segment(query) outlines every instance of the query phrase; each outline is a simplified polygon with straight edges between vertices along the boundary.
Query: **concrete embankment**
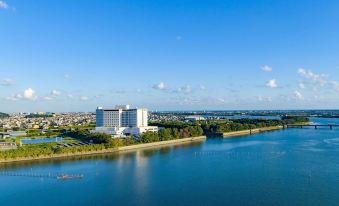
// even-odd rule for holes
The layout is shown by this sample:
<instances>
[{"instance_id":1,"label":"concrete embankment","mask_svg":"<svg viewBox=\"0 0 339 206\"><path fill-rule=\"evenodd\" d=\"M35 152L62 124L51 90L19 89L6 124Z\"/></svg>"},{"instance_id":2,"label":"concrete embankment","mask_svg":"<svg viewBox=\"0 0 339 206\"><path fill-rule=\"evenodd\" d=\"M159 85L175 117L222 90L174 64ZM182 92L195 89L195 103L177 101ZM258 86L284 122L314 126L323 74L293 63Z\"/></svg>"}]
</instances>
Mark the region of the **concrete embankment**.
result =
<instances>
[{"instance_id":1,"label":"concrete embankment","mask_svg":"<svg viewBox=\"0 0 339 206\"><path fill-rule=\"evenodd\" d=\"M200 137L195 137L179 139L173 140L156 142L152 143L141 144L119 147L117 150L120 152L134 150L146 148L158 147L168 145L180 144L192 142L197 141L201 141L206 139L206 136L198 136Z\"/></svg>"},{"instance_id":2,"label":"concrete embankment","mask_svg":"<svg viewBox=\"0 0 339 206\"><path fill-rule=\"evenodd\" d=\"M0 163L16 162L25 161L30 161L48 159L62 158L73 157L82 156L93 155L104 154L115 153L131 151L141 149L154 148L173 145L184 144L192 142L204 141L206 138L206 136L201 136L197 137L194 137L179 139L149 143L139 144L114 148L95 151L89 151L76 153L60 154L56 154L49 156L34 157L21 158L2 160L0 160Z\"/></svg>"},{"instance_id":3,"label":"concrete embankment","mask_svg":"<svg viewBox=\"0 0 339 206\"><path fill-rule=\"evenodd\" d=\"M258 129L244 130L240 131L232 132L223 133L223 137L226 138L241 136L255 134L268 131L283 129L285 127L281 126L272 126L273 127L256 128Z\"/></svg>"}]
</instances>

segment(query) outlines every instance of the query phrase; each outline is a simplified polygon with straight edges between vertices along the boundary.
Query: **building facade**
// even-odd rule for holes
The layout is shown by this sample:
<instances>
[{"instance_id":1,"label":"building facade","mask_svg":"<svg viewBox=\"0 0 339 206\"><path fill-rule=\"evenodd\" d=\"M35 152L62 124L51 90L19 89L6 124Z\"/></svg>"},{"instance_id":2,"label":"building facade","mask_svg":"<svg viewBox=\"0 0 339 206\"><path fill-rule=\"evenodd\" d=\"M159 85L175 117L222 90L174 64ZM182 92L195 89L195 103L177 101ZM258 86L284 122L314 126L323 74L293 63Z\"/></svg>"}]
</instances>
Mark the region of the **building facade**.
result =
<instances>
[{"instance_id":1,"label":"building facade","mask_svg":"<svg viewBox=\"0 0 339 206\"><path fill-rule=\"evenodd\" d=\"M137 136L144 132L150 131L154 132L158 132L158 127L148 126L148 110L144 108L138 108L130 109L129 105L119 105L112 109L104 109L101 107L96 108L96 129L92 132L96 132L110 134L115 137L123 137L131 135Z\"/></svg>"}]
</instances>

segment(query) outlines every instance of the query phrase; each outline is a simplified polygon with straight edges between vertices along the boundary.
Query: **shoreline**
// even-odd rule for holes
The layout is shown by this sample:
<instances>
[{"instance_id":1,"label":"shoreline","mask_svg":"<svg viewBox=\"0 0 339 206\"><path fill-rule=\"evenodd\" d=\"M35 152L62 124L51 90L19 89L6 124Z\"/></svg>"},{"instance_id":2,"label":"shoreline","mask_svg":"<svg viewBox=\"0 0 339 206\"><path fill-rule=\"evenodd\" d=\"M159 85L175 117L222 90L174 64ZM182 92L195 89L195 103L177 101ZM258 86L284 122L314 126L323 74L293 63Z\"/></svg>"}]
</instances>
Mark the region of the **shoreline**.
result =
<instances>
[{"instance_id":1,"label":"shoreline","mask_svg":"<svg viewBox=\"0 0 339 206\"><path fill-rule=\"evenodd\" d=\"M271 127L266 127L254 129L248 130L237 131L233 132L229 132L223 133L223 138L229 138L241 136L256 134L265 132L270 131L279 130L284 129L284 126L273 126Z\"/></svg>"},{"instance_id":2,"label":"shoreline","mask_svg":"<svg viewBox=\"0 0 339 206\"><path fill-rule=\"evenodd\" d=\"M55 154L50 156L32 157L12 159L4 160L0 160L0 164L5 163L17 162L32 161L42 160L72 157L81 156L86 156L103 154L116 153L122 153L131 151L135 151L140 149L144 149L155 148L166 146L176 145L194 142L202 141L206 140L206 136L200 136L196 137L191 137L187 138L156 142L140 144L125 146L120 147L101 150L95 151L90 151L77 153L63 154Z\"/></svg>"}]
</instances>

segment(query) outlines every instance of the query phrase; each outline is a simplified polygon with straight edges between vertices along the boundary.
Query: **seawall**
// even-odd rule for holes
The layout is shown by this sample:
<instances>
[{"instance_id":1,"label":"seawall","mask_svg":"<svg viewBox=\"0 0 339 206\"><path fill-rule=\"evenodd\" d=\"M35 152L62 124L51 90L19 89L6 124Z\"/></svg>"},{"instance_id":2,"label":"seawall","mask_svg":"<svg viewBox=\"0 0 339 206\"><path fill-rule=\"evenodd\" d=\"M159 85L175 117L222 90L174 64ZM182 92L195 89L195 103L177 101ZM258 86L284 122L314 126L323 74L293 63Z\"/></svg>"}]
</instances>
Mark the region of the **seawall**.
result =
<instances>
[{"instance_id":1,"label":"seawall","mask_svg":"<svg viewBox=\"0 0 339 206\"><path fill-rule=\"evenodd\" d=\"M270 127L266 127L254 129L249 130L245 130L232 132L223 133L223 137L226 138L241 136L255 134L264 132L268 131L279 130L285 128L282 126L274 126Z\"/></svg>"}]
</instances>

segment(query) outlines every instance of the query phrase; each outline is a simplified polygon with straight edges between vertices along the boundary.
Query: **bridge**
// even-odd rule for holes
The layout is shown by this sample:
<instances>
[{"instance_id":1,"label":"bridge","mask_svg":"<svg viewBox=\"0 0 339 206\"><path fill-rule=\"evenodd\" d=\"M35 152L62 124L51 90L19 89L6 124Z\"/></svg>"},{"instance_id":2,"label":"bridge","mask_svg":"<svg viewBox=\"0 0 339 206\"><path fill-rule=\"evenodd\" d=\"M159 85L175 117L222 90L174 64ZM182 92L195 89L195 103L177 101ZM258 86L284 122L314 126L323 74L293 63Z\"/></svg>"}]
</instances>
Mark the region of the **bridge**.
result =
<instances>
[{"instance_id":1,"label":"bridge","mask_svg":"<svg viewBox=\"0 0 339 206\"><path fill-rule=\"evenodd\" d=\"M321 128L330 128L331 130L336 127L339 127L339 125L337 124L287 124L289 125L284 125L284 128L304 128L311 127L316 129Z\"/></svg>"}]
</instances>

